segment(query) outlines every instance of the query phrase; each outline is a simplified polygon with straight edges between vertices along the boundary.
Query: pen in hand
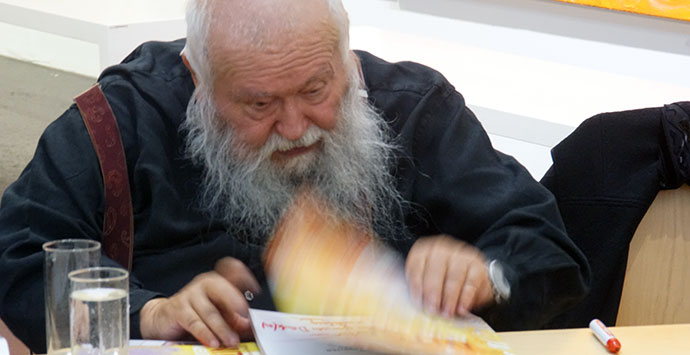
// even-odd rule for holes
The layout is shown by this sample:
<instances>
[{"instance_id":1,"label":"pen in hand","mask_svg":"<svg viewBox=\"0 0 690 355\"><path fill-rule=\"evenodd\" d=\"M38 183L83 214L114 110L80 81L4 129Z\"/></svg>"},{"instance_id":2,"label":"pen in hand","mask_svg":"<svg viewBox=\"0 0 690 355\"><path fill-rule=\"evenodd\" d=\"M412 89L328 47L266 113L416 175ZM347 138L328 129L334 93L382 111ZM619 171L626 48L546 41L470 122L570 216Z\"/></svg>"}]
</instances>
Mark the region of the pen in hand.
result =
<instances>
[{"instance_id":1,"label":"pen in hand","mask_svg":"<svg viewBox=\"0 0 690 355\"><path fill-rule=\"evenodd\" d=\"M610 353L617 353L621 349L621 345L619 341L602 322L598 319L594 319L589 323L589 327L592 331L596 337L606 348Z\"/></svg>"}]
</instances>

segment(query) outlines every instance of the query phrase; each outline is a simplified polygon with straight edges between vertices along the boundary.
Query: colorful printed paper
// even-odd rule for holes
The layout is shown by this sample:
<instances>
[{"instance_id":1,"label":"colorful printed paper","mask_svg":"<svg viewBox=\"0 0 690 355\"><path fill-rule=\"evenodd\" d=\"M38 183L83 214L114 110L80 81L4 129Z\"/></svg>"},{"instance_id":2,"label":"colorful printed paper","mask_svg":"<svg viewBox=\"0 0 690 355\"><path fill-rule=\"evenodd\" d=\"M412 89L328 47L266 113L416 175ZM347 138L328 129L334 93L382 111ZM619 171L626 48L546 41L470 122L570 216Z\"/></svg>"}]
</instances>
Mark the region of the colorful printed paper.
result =
<instances>
[{"instance_id":1,"label":"colorful printed paper","mask_svg":"<svg viewBox=\"0 0 690 355\"><path fill-rule=\"evenodd\" d=\"M327 342L388 353L431 354L509 354L508 348L491 328L479 318L449 319L427 314L410 298L404 273L404 264L400 256L376 241L371 231L356 226L341 219L316 197L305 193L285 215L269 245L266 256L266 269L276 305L280 312L314 316L334 316L334 319L312 317L292 319L290 323L276 323L274 330L295 335L313 335L314 331L302 322L326 321L328 331L317 337ZM255 323L254 325L260 347L270 355L262 345L264 341L261 336L272 323Z\"/></svg>"},{"instance_id":2,"label":"colorful printed paper","mask_svg":"<svg viewBox=\"0 0 690 355\"><path fill-rule=\"evenodd\" d=\"M170 341L148 340L131 340L129 346L129 354L132 355L261 355L260 351L256 343L251 342L245 343L240 343L237 348L223 348L217 349L206 347L197 343L187 343Z\"/></svg>"}]
</instances>

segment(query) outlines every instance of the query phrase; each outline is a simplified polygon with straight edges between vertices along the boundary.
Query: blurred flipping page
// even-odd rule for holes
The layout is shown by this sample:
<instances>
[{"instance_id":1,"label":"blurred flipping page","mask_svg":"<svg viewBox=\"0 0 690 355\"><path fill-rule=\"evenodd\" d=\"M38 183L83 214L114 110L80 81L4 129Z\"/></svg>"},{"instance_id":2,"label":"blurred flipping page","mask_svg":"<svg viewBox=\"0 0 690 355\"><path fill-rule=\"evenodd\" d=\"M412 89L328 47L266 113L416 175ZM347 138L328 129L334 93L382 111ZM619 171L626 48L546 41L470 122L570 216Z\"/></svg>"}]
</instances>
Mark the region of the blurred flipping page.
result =
<instances>
[{"instance_id":1,"label":"blurred flipping page","mask_svg":"<svg viewBox=\"0 0 690 355\"><path fill-rule=\"evenodd\" d=\"M304 193L294 202L279 224L269 244L264 258L266 272L277 309L282 313L253 310L250 313L257 343L265 355L282 354L367 354L371 353L444 354L472 355L477 354L511 354L509 348L485 322L477 317L448 319L423 312L420 305L410 298L404 273L404 262L398 254L378 241L371 230L339 216L314 194Z\"/></svg>"}]
</instances>

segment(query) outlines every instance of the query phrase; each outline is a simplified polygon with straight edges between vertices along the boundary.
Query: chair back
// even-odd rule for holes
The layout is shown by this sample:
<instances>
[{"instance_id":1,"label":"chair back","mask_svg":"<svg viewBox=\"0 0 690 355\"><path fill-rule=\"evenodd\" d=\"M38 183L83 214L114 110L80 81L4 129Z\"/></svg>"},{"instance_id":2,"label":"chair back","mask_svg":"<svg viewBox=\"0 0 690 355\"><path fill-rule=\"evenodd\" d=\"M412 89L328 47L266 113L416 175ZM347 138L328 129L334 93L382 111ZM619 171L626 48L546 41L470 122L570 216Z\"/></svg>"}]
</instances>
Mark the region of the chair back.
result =
<instances>
[{"instance_id":1,"label":"chair back","mask_svg":"<svg viewBox=\"0 0 690 355\"><path fill-rule=\"evenodd\" d=\"M660 191L639 225L631 241L616 326L686 323L690 323L690 261L690 198L690 186L685 185L678 189Z\"/></svg>"},{"instance_id":2,"label":"chair back","mask_svg":"<svg viewBox=\"0 0 690 355\"><path fill-rule=\"evenodd\" d=\"M16 338L13 334L7 327L1 319L0 321L0 338L5 338L9 345L9 351L11 355L26 355L31 354L29 350L20 340Z\"/></svg>"}]
</instances>

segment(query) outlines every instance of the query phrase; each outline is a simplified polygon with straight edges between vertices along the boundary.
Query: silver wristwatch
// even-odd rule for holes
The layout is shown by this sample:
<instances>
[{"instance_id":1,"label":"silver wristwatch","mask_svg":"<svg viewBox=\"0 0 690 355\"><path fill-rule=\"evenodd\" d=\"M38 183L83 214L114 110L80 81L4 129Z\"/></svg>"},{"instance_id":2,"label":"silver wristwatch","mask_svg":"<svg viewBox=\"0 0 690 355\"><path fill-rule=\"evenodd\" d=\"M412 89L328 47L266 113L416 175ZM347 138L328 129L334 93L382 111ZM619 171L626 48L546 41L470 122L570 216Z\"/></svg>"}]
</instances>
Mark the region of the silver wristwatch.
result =
<instances>
[{"instance_id":1,"label":"silver wristwatch","mask_svg":"<svg viewBox=\"0 0 690 355\"><path fill-rule=\"evenodd\" d=\"M511 292L511 288L509 283L504 273L504 267L499 261L494 259L488 263L488 272L490 280L492 284L494 297L496 304L501 304L509 300Z\"/></svg>"}]
</instances>

